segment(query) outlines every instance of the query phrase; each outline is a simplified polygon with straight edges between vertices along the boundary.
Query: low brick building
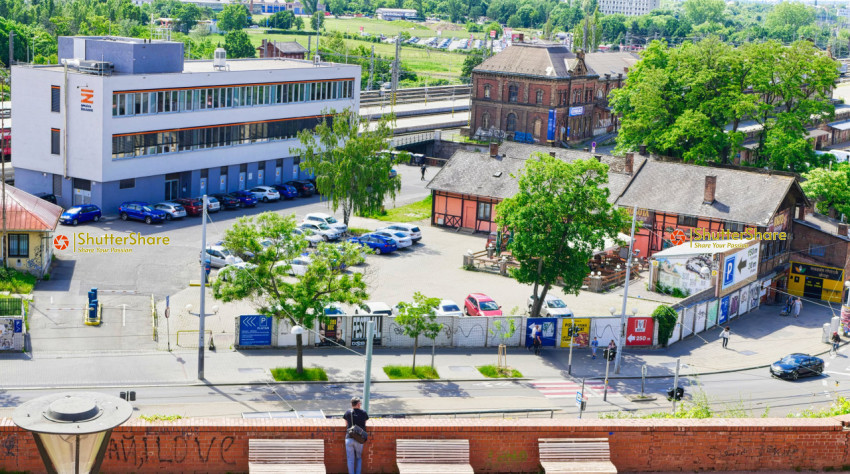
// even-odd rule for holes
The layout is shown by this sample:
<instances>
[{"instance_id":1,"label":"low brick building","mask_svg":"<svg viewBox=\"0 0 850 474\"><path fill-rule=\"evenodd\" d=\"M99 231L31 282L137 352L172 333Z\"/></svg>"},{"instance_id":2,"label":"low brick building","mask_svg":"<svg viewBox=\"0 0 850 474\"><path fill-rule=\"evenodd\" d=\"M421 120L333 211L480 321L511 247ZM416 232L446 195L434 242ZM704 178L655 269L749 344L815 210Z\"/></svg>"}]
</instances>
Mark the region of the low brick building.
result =
<instances>
[{"instance_id":1,"label":"low brick building","mask_svg":"<svg viewBox=\"0 0 850 474\"><path fill-rule=\"evenodd\" d=\"M306 59L307 48L296 41L288 42L269 41L263 38L261 46L257 47L258 55L261 58L279 58L302 59Z\"/></svg>"},{"instance_id":2,"label":"low brick building","mask_svg":"<svg viewBox=\"0 0 850 474\"><path fill-rule=\"evenodd\" d=\"M793 295L841 303L844 290L844 282L850 270L850 236L848 236L848 225L830 217L815 213L801 206L794 221L794 239L791 245L792 252L789 279L788 292Z\"/></svg>"}]
</instances>

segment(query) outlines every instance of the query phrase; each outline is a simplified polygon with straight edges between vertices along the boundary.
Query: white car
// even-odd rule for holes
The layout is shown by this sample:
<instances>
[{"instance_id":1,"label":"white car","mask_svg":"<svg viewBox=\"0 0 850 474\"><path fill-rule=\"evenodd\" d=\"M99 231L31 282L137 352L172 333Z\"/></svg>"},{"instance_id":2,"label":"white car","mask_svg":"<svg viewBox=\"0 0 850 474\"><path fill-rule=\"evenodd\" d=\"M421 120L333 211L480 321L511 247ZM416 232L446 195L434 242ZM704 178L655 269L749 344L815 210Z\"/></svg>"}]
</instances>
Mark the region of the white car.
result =
<instances>
[{"instance_id":1,"label":"white car","mask_svg":"<svg viewBox=\"0 0 850 474\"><path fill-rule=\"evenodd\" d=\"M240 262L232 265L227 265L219 270L217 276L222 281L232 280L234 274L246 270L250 270L256 268L256 265L249 263L244 262Z\"/></svg>"},{"instance_id":2,"label":"white car","mask_svg":"<svg viewBox=\"0 0 850 474\"><path fill-rule=\"evenodd\" d=\"M216 198L209 196L207 196L208 212L217 212L219 211L221 207L220 203Z\"/></svg>"},{"instance_id":3,"label":"white car","mask_svg":"<svg viewBox=\"0 0 850 474\"><path fill-rule=\"evenodd\" d=\"M230 265L234 265L244 262L241 258L233 254L222 246L218 245L214 245L206 247L206 259L210 261L210 266L214 268L221 268ZM202 255L198 255L200 260Z\"/></svg>"},{"instance_id":4,"label":"white car","mask_svg":"<svg viewBox=\"0 0 850 474\"><path fill-rule=\"evenodd\" d=\"M258 200L264 202L275 201L280 199L280 193L275 189L269 186L258 186L249 190Z\"/></svg>"},{"instance_id":5,"label":"white car","mask_svg":"<svg viewBox=\"0 0 850 474\"><path fill-rule=\"evenodd\" d=\"M441 300L439 304L435 309L435 314L438 316L463 316L462 310L459 305L455 302L451 300Z\"/></svg>"},{"instance_id":6,"label":"white car","mask_svg":"<svg viewBox=\"0 0 850 474\"><path fill-rule=\"evenodd\" d=\"M187 214L185 208L181 205L177 203L171 202L162 202L154 205L153 207L166 213L166 220L178 219L186 216Z\"/></svg>"},{"instance_id":7,"label":"white car","mask_svg":"<svg viewBox=\"0 0 850 474\"><path fill-rule=\"evenodd\" d=\"M286 262L282 261L274 264L274 267L287 266L287 271L289 275L297 276L301 276L305 275L308 268L311 262L310 256L299 256L294 259L290 262Z\"/></svg>"},{"instance_id":8,"label":"white car","mask_svg":"<svg viewBox=\"0 0 850 474\"><path fill-rule=\"evenodd\" d=\"M341 233L335 229L334 229L323 223L306 222L302 222L299 227L303 230L309 230L322 237L324 241L332 240L336 240L341 237Z\"/></svg>"},{"instance_id":9,"label":"white car","mask_svg":"<svg viewBox=\"0 0 850 474\"><path fill-rule=\"evenodd\" d=\"M321 236L309 229L293 228L293 234L298 235L302 235L308 242L311 247L314 247L318 245L318 243L325 241Z\"/></svg>"},{"instance_id":10,"label":"white car","mask_svg":"<svg viewBox=\"0 0 850 474\"><path fill-rule=\"evenodd\" d=\"M415 243L422 239L422 235L420 230L417 226L410 224L404 224L394 223L377 230L381 231L404 232Z\"/></svg>"},{"instance_id":11,"label":"white car","mask_svg":"<svg viewBox=\"0 0 850 474\"><path fill-rule=\"evenodd\" d=\"M413 242L405 233L399 232L381 231L377 231L372 233L373 234L382 236L393 240L395 243L398 249L400 249L412 246Z\"/></svg>"},{"instance_id":12,"label":"white car","mask_svg":"<svg viewBox=\"0 0 850 474\"><path fill-rule=\"evenodd\" d=\"M539 313L541 317L572 317L573 313L567 306L565 302L559 298L548 293ZM529 313L531 312L535 299L533 295L528 298L527 303Z\"/></svg>"},{"instance_id":13,"label":"white car","mask_svg":"<svg viewBox=\"0 0 850 474\"><path fill-rule=\"evenodd\" d=\"M336 229L343 234L347 232L348 228L345 224L339 221L332 216L327 214L321 213L308 213L302 222L323 223L327 225L332 228Z\"/></svg>"},{"instance_id":14,"label":"white car","mask_svg":"<svg viewBox=\"0 0 850 474\"><path fill-rule=\"evenodd\" d=\"M355 314L385 315L392 316L393 314L392 308L385 303L381 302L368 301L363 303L362 303L357 307L355 309Z\"/></svg>"}]
</instances>

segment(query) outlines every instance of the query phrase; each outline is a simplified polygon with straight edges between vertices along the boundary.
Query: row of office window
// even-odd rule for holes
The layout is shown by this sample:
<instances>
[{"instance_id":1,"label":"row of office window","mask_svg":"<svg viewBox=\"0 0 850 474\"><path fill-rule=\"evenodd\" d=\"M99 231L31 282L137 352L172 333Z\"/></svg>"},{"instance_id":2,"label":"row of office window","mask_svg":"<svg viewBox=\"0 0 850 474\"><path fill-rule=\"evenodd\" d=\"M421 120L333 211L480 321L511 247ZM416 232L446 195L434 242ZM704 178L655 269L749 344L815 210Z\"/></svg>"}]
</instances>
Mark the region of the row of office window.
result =
<instances>
[{"instance_id":1,"label":"row of office window","mask_svg":"<svg viewBox=\"0 0 850 474\"><path fill-rule=\"evenodd\" d=\"M353 93L353 80L329 81L246 86L228 86L179 90L119 93L113 93L112 115L117 117L231 108L248 107L351 98Z\"/></svg>"},{"instance_id":2,"label":"row of office window","mask_svg":"<svg viewBox=\"0 0 850 474\"><path fill-rule=\"evenodd\" d=\"M112 159L123 159L143 156L165 154L204 149L289 139L295 138L300 130L313 130L323 119L332 122L332 116L320 116L270 121L223 125L197 128L114 135L112 141Z\"/></svg>"}]
</instances>

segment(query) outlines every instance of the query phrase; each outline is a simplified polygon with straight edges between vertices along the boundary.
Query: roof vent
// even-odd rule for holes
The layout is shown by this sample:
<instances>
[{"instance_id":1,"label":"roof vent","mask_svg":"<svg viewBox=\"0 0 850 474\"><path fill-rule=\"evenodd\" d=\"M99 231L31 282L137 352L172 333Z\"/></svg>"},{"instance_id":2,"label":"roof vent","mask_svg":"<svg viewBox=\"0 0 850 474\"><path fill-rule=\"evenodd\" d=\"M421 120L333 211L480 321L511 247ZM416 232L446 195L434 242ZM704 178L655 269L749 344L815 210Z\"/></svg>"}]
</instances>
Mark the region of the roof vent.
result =
<instances>
[{"instance_id":1,"label":"roof vent","mask_svg":"<svg viewBox=\"0 0 850 474\"><path fill-rule=\"evenodd\" d=\"M222 48L215 48L214 55L213 66L215 70L220 70L226 68L226 50Z\"/></svg>"},{"instance_id":2,"label":"roof vent","mask_svg":"<svg viewBox=\"0 0 850 474\"><path fill-rule=\"evenodd\" d=\"M498 178L502 176L503 172L501 171L497 171L493 173L493 177L494 177Z\"/></svg>"}]
</instances>

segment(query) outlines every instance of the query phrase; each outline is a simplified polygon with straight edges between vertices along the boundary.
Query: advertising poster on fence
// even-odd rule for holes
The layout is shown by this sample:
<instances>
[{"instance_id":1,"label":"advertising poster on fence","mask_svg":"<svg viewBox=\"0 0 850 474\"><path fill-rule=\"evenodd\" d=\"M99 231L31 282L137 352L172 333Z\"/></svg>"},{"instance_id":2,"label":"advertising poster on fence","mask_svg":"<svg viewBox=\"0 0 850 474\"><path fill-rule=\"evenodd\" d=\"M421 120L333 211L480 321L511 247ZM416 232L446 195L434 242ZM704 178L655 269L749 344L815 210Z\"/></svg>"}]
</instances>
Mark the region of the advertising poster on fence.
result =
<instances>
[{"instance_id":1,"label":"advertising poster on fence","mask_svg":"<svg viewBox=\"0 0 850 474\"><path fill-rule=\"evenodd\" d=\"M706 329L709 329L713 327L717 324L718 308L718 300L713 300L708 303Z\"/></svg>"},{"instance_id":2,"label":"advertising poster on fence","mask_svg":"<svg viewBox=\"0 0 850 474\"><path fill-rule=\"evenodd\" d=\"M320 320L319 328L319 332L322 337L318 341L317 346L329 346L344 345L344 342L342 338L340 324L340 318L336 317L328 317L326 316Z\"/></svg>"},{"instance_id":3,"label":"advertising poster on fence","mask_svg":"<svg viewBox=\"0 0 850 474\"><path fill-rule=\"evenodd\" d=\"M749 286L750 306L750 311L758 308L760 301L760 293L761 287L759 282L754 282Z\"/></svg>"},{"instance_id":4,"label":"advertising poster on fence","mask_svg":"<svg viewBox=\"0 0 850 474\"><path fill-rule=\"evenodd\" d=\"M749 285L740 290L739 302L738 315L742 315L748 312L750 308Z\"/></svg>"},{"instance_id":5,"label":"advertising poster on fence","mask_svg":"<svg viewBox=\"0 0 850 474\"><path fill-rule=\"evenodd\" d=\"M649 346L653 344L654 328L654 320L650 317L632 317L628 319L627 326L626 346Z\"/></svg>"},{"instance_id":6,"label":"advertising poster on fence","mask_svg":"<svg viewBox=\"0 0 850 474\"><path fill-rule=\"evenodd\" d=\"M735 318L738 314L739 308L739 302L740 292L736 291L729 296L731 296L730 300L729 309L729 319Z\"/></svg>"},{"instance_id":7,"label":"advertising poster on fence","mask_svg":"<svg viewBox=\"0 0 850 474\"><path fill-rule=\"evenodd\" d=\"M548 346L555 347L555 331L557 322L557 318L528 318L526 324L526 336L525 338L526 346L532 346L532 337L531 337L533 326L540 326L542 337L542 346Z\"/></svg>"},{"instance_id":8,"label":"advertising poster on fence","mask_svg":"<svg viewBox=\"0 0 850 474\"><path fill-rule=\"evenodd\" d=\"M718 318L718 325L723 325L727 323L729 318L729 314L731 295L727 295L720 300L720 304Z\"/></svg>"},{"instance_id":9,"label":"advertising poster on fence","mask_svg":"<svg viewBox=\"0 0 850 474\"><path fill-rule=\"evenodd\" d=\"M599 342L599 347L606 347L611 340L614 340L618 347L622 345L620 341L621 318L617 317L598 317L592 319L592 324L590 338L596 337Z\"/></svg>"},{"instance_id":10,"label":"advertising poster on fence","mask_svg":"<svg viewBox=\"0 0 850 474\"><path fill-rule=\"evenodd\" d=\"M381 346L381 340L382 326L383 318L380 316L352 316L352 323L351 346L354 347L366 345L368 330L368 321L375 321L373 343L374 346Z\"/></svg>"},{"instance_id":11,"label":"advertising poster on fence","mask_svg":"<svg viewBox=\"0 0 850 474\"><path fill-rule=\"evenodd\" d=\"M701 303L696 306L696 315L695 320L694 333L697 334L705 330L706 326L707 310L707 304Z\"/></svg>"},{"instance_id":12,"label":"advertising poster on fence","mask_svg":"<svg viewBox=\"0 0 850 474\"><path fill-rule=\"evenodd\" d=\"M572 330L573 338L572 336L573 347L587 347L589 343L591 319L587 318L563 318L561 321L561 342L560 347L566 348L570 347L570 331Z\"/></svg>"}]
</instances>

